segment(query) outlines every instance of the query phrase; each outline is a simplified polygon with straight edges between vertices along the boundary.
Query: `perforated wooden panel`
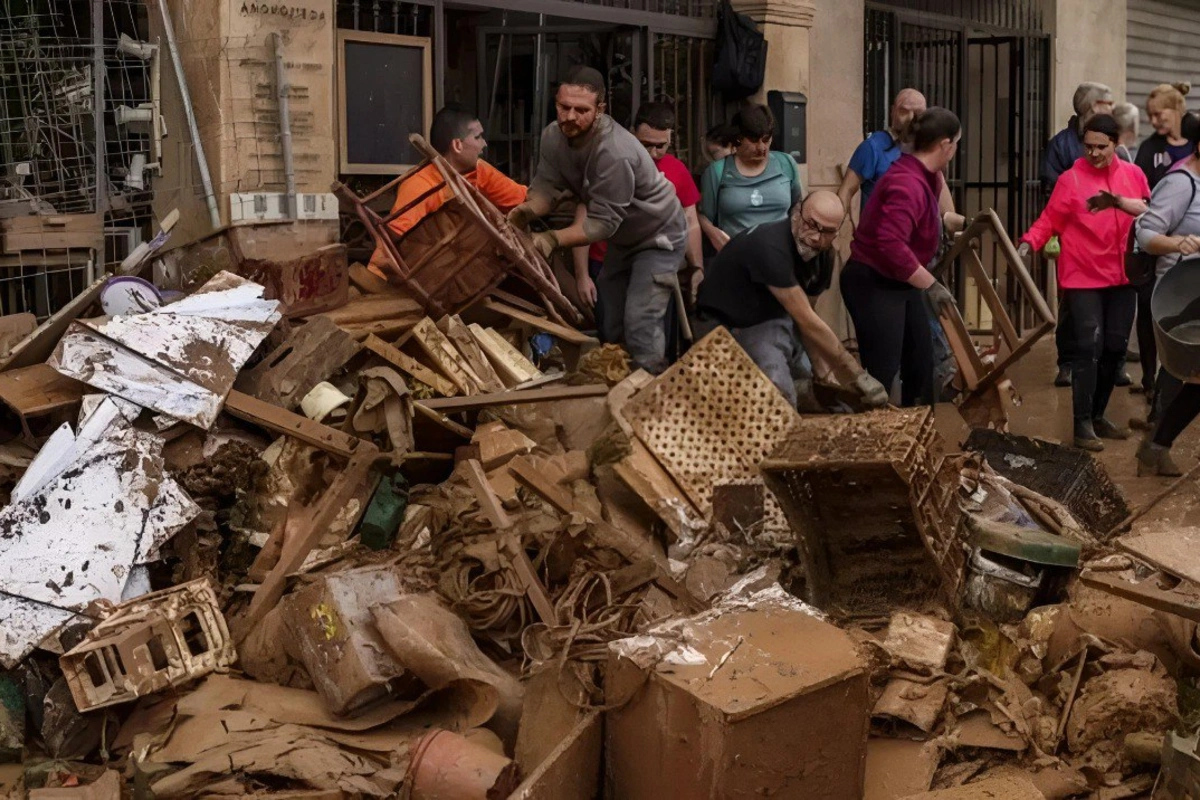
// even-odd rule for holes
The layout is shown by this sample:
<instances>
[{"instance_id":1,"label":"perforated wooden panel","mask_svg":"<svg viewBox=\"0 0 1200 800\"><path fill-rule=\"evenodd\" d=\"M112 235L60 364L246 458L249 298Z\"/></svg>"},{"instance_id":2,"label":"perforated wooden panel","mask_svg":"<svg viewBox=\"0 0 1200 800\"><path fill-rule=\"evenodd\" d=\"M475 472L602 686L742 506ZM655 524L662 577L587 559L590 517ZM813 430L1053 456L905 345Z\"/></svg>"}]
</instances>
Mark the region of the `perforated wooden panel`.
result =
<instances>
[{"instance_id":1,"label":"perforated wooden panel","mask_svg":"<svg viewBox=\"0 0 1200 800\"><path fill-rule=\"evenodd\" d=\"M724 328L718 328L694 346L675 364L625 404L623 414L635 432L706 517L710 514L713 484L723 480L759 479L758 464L784 440L801 416ZM767 509L768 522L774 517L782 523L783 517L772 497Z\"/></svg>"}]
</instances>

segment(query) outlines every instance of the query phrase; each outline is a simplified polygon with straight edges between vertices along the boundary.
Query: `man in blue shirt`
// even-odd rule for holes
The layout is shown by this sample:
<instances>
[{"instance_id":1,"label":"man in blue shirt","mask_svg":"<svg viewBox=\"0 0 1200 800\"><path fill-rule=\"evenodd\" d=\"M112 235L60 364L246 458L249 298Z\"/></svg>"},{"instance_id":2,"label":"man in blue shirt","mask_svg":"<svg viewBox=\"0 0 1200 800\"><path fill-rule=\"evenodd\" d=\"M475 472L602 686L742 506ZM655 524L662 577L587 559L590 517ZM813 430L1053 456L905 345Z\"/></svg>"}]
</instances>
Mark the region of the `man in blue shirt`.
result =
<instances>
[{"instance_id":1,"label":"man in blue shirt","mask_svg":"<svg viewBox=\"0 0 1200 800\"><path fill-rule=\"evenodd\" d=\"M923 94L913 88L905 88L896 96L890 111L888 130L874 132L856 148L851 158L848 169L837 192L848 214L854 195L862 188L862 208L866 204L876 182L901 155L901 143L908 126L915 117L926 110L927 103Z\"/></svg>"}]
</instances>

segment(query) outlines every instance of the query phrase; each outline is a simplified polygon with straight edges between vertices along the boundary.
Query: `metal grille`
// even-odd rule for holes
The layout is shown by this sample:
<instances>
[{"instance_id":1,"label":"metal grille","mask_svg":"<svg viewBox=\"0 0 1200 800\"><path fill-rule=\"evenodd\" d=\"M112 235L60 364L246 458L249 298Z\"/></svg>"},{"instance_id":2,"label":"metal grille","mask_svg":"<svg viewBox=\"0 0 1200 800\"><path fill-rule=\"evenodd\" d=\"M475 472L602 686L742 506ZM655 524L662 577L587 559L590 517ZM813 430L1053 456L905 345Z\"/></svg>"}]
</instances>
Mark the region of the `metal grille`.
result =
<instances>
[{"instance_id":1,"label":"metal grille","mask_svg":"<svg viewBox=\"0 0 1200 800\"><path fill-rule=\"evenodd\" d=\"M427 4L421 4L396 0L338 0L336 12L338 27L352 30L415 36L431 36L433 8Z\"/></svg>"},{"instance_id":2,"label":"metal grille","mask_svg":"<svg viewBox=\"0 0 1200 800\"><path fill-rule=\"evenodd\" d=\"M673 144L676 156L695 172L704 166L704 134L718 118L723 119L723 110L709 91L714 44L711 40L668 34L651 34L650 100L670 103L675 109L676 126Z\"/></svg>"},{"instance_id":3,"label":"metal grille","mask_svg":"<svg viewBox=\"0 0 1200 800\"><path fill-rule=\"evenodd\" d=\"M1013 238L1028 228L1042 208L1043 198L1037 180L1045 145L1049 102L1049 38L1014 30L998 36L979 27L1012 19L1019 25L1034 25L1041 16L989 16L992 12L962 3L906 4L932 13L931 17L872 4L867 10L864 35L865 51L864 135L887 126L890 101L901 88L913 86L924 93L930 105L946 106L958 114L963 126L958 157L949 165L947 177L958 209L969 217L986 208L993 208ZM1015 285L1004 285L997 243L986 239L980 258L1020 331L1033 322L1033 314ZM970 327L983 331L991 327L990 315L974 287L960 273L952 278ZM1051 277L1043 262L1033 266L1033 278L1044 291ZM948 14L961 11L966 17L955 21Z\"/></svg>"},{"instance_id":4,"label":"metal grille","mask_svg":"<svg viewBox=\"0 0 1200 800\"><path fill-rule=\"evenodd\" d=\"M1041 33L1044 29L1043 0L881 0L877 5L917 12L927 19L938 17L969 22L979 26L988 26L1012 31L1033 32Z\"/></svg>"}]
</instances>

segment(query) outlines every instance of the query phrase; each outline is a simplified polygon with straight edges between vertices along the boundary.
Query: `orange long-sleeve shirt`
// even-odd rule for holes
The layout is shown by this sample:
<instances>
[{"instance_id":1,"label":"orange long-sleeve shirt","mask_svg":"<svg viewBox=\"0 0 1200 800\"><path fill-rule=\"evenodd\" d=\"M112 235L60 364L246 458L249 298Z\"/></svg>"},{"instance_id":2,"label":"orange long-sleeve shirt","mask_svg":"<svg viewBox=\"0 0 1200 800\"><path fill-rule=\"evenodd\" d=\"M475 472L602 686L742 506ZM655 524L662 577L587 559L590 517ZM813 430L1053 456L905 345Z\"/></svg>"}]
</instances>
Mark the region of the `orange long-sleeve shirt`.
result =
<instances>
[{"instance_id":1,"label":"orange long-sleeve shirt","mask_svg":"<svg viewBox=\"0 0 1200 800\"><path fill-rule=\"evenodd\" d=\"M527 188L508 177L487 162L480 160L475 170L463 176L501 211L505 213L526 200ZM409 204L442 182L441 176L436 166L431 163L400 185L392 210L392 214ZM437 210L451 196L448 187L431 194L423 201L390 222L389 227L397 235L402 235L416 225L421 219ZM381 248L376 247L369 264L369 269L384 279L390 274L385 266L386 258Z\"/></svg>"}]
</instances>

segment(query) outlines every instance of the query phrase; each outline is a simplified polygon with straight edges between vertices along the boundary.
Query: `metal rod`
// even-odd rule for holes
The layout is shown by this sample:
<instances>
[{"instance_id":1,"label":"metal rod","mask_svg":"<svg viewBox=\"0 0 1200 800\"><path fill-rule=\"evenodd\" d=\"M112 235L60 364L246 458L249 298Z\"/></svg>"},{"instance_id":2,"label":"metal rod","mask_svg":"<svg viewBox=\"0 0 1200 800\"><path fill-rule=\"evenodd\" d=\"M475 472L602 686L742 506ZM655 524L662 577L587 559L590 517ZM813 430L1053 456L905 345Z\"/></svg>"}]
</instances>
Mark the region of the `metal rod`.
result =
<instances>
[{"instance_id":1,"label":"metal rod","mask_svg":"<svg viewBox=\"0 0 1200 800\"><path fill-rule=\"evenodd\" d=\"M285 173L286 201L287 205L286 214L289 219L296 219L298 214L293 145L290 117L289 85L284 58L283 35L277 31L272 33L275 57L280 134Z\"/></svg>"},{"instance_id":2,"label":"metal rod","mask_svg":"<svg viewBox=\"0 0 1200 800\"><path fill-rule=\"evenodd\" d=\"M195 151L198 168L200 172L211 223L214 229L221 227L221 219L216 200L208 164L200 137L193 107L175 36L168 6L168 0L157 0L163 21L165 32L185 111L192 143Z\"/></svg>"},{"instance_id":3,"label":"metal rod","mask_svg":"<svg viewBox=\"0 0 1200 800\"><path fill-rule=\"evenodd\" d=\"M95 189L95 210L99 213L106 212L108 203L105 128L104 118L105 108L104 96L105 76L103 41L103 0L92 0L91 6L92 14L91 22L93 53L93 111L95 130L95 166L96 170Z\"/></svg>"}]
</instances>

